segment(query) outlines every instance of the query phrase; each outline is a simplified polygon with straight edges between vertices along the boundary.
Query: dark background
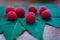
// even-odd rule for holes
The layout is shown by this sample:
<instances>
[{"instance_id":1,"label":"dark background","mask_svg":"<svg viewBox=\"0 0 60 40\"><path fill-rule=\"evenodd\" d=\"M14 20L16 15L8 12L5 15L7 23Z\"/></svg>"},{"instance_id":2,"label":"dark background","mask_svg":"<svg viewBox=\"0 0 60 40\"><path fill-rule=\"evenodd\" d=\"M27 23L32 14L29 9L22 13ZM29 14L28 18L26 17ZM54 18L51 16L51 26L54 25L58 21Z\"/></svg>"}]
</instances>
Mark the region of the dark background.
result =
<instances>
[{"instance_id":1,"label":"dark background","mask_svg":"<svg viewBox=\"0 0 60 40\"><path fill-rule=\"evenodd\" d=\"M60 0L0 0L0 5L12 5L17 4L17 5L26 3L30 4L41 3L47 3L54 4L59 6L60 4L59 5L60 1Z\"/></svg>"}]
</instances>

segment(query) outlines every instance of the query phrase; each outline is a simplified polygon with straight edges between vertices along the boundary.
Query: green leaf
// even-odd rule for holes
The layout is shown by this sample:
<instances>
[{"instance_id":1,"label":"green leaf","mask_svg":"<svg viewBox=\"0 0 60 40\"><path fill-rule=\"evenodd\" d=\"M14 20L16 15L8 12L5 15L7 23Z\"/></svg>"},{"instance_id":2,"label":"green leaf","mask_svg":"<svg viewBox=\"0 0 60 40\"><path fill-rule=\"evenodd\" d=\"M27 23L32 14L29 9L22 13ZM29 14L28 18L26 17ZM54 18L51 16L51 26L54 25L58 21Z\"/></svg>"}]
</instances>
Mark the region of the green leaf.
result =
<instances>
[{"instance_id":1,"label":"green leaf","mask_svg":"<svg viewBox=\"0 0 60 40\"><path fill-rule=\"evenodd\" d=\"M0 24L0 35L2 33L2 29Z\"/></svg>"},{"instance_id":2,"label":"green leaf","mask_svg":"<svg viewBox=\"0 0 60 40\"><path fill-rule=\"evenodd\" d=\"M29 32L35 37L39 39L39 40L43 40L43 35L45 23L39 20L35 20L37 21L33 24L30 24L26 22L25 18L20 18L20 23L24 25L24 26L27 30Z\"/></svg>"},{"instance_id":3,"label":"green leaf","mask_svg":"<svg viewBox=\"0 0 60 40\"><path fill-rule=\"evenodd\" d=\"M6 15L5 9L6 11L6 6L0 6L0 10L1 8L0 12L0 16L2 16Z\"/></svg>"},{"instance_id":4,"label":"green leaf","mask_svg":"<svg viewBox=\"0 0 60 40\"><path fill-rule=\"evenodd\" d=\"M22 4L21 7L23 7L25 10L25 16L28 12L28 6L29 8L28 4Z\"/></svg>"},{"instance_id":5,"label":"green leaf","mask_svg":"<svg viewBox=\"0 0 60 40\"><path fill-rule=\"evenodd\" d=\"M52 4L43 4L39 3L35 5L39 11L40 6L46 6L47 9L51 11L53 17L60 17L60 8Z\"/></svg>"},{"instance_id":6,"label":"green leaf","mask_svg":"<svg viewBox=\"0 0 60 40\"><path fill-rule=\"evenodd\" d=\"M18 5L14 5L14 9L15 8L21 7Z\"/></svg>"},{"instance_id":7,"label":"green leaf","mask_svg":"<svg viewBox=\"0 0 60 40\"><path fill-rule=\"evenodd\" d=\"M46 21L41 18L40 14L37 15L37 17L36 17L37 19L36 19L36 22L34 24L29 24L26 22L25 18L18 18L18 20L15 21L7 21L6 17L3 16L6 15L6 13L5 11L7 6L0 6L0 8L1 10L0 10L0 33L2 33L3 31L4 34L6 39L6 40L13 40L16 39L26 28L28 32L30 32L34 37L38 38L39 40L43 40L44 25L45 26L45 24L47 22L47 24L54 26L54 27L60 28L60 22L59 21L60 20L60 8L57 7L50 4L41 4L39 3L35 5L39 11L40 6L45 5L49 11L50 10L52 14L52 17L51 20L48 21ZM30 7L27 5L25 4L20 5L20 7L23 7L25 9L26 13L28 13L28 7ZM16 8L19 7L18 5L15 5L14 8ZM39 13L39 12L38 12ZM2 16L2 17L1 17Z\"/></svg>"},{"instance_id":8,"label":"green leaf","mask_svg":"<svg viewBox=\"0 0 60 40\"><path fill-rule=\"evenodd\" d=\"M2 17L2 20L0 25L2 26L2 30L5 36L6 40L13 40L17 38L25 29L19 22L18 20L14 21L7 21L6 17Z\"/></svg>"},{"instance_id":9,"label":"green leaf","mask_svg":"<svg viewBox=\"0 0 60 40\"><path fill-rule=\"evenodd\" d=\"M47 21L42 19L39 13L37 16L37 19L46 23L46 22L51 25L55 27L60 28L60 21L59 23L60 17L60 8L58 8L58 7L51 4L42 4L42 5L46 6L47 9L51 11L52 15L51 20ZM38 7L37 5L38 8L40 4L38 5L37 3Z\"/></svg>"},{"instance_id":10,"label":"green leaf","mask_svg":"<svg viewBox=\"0 0 60 40\"><path fill-rule=\"evenodd\" d=\"M42 4L40 3L38 3L35 5L38 10L39 10L40 6L42 6Z\"/></svg>"},{"instance_id":11,"label":"green leaf","mask_svg":"<svg viewBox=\"0 0 60 40\"><path fill-rule=\"evenodd\" d=\"M53 17L60 17L60 8L54 5L50 4L45 4L46 8L51 11Z\"/></svg>"},{"instance_id":12,"label":"green leaf","mask_svg":"<svg viewBox=\"0 0 60 40\"><path fill-rule=\"evenodd\" d=\"M46 23L53 26L57 28L60 28L60 18L53 18L53 17Z\"/></svg>"},{"instance_id":13,"label":"green leaf","mask_svg":"<svg viewBox=\"0 0 60 40\"><path fill-rule=\"evenodd\" d=\"M0 34L3 32L2 29L1 23L2 19L0 15Z\"/></svg>"}]
</instances>

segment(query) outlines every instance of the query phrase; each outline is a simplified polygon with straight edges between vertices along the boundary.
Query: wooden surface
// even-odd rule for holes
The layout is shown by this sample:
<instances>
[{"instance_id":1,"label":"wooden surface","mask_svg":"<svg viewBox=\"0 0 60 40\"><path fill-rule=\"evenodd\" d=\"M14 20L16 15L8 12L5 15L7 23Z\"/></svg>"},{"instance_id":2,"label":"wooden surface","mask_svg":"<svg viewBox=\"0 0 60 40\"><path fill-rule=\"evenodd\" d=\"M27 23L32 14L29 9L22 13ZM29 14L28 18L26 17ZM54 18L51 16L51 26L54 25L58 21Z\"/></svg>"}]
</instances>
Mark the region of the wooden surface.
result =
<instances>
[{"instance_id":1,"label":"wooden surface","mask_svg":"<svg viewBox=\"0 0 60 40\"><path fill-rule=\"evenodd\" d=\"M46 25L44 31L44 40L59 40L60 38L60 29L52 27L53 26ZM15 0L0 0L0 5L13 5L17 4L18 5L26 3L30 4L34 4L39 2L46 3L44 0L43 2L41 1L35 1L29 0L31 1L25 0L17 0L19 1ZM17 38L17 40L38 40L38 39L29 34L26 30L22 35ZM46 2L49 3L54 4L60 6L59 2L60 0L58 1L59 0L55 1L51 2L53 1L49 2ZM0 34L0 40L6 40L4 36L4 34Z\"/></svg>"}]
</instances>

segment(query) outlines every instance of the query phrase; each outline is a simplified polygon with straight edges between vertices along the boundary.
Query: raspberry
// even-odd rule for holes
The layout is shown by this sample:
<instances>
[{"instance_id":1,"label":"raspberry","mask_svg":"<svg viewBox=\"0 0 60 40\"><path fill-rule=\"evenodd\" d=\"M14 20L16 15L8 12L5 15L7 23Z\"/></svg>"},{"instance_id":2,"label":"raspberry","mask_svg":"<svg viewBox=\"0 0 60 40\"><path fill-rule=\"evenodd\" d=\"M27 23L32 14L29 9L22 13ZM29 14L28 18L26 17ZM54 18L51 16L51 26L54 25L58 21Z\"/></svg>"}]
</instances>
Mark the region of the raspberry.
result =
<instances>
[{"instance_id":1,"label":"raspberry","mask_svg":"<svg viewBox=\"0 0 60 40\"><path fill-rule=\"evenodd\" d=\"M39 10L40 15L44 10L46 10L46 7L45 6L41 6Z\"/></svg>"},{"instance_id":2,"label":"raspberry","mask_svg":"<svg viewBox=\"0 0 60 40\"><path fill-rule=\"evenodd\" d=\"M30 6L28 10L30 11L28 12L34 12L36 15L37 11L37 10L35 6Z\"/></svg>"},{"instance_id":3,"label":"raspberry","mask_svg":"<svg viewBox=\"0 0 60 40\"><path fill-rule=\"evenodd\" d=\"M25 12L24 8L20 7L16 9L16 13L19 17L23 17L25 13Z\"/></svg>"},{"instance_id":4,"label":"raspberry","mask_svg":"<svg viewBox=\"0 0 60 40\"><path fill-rule=\"evenodd\" d=\"M10 12L11 11L15 11L14 8L15 7L9 6L6 8L6 13Z\"/></svg>"},{"instance_id":5,"label":"raspberry","mask_svg":"<svg viewBox=\"0 0 60 40\"><path fill-rule=\"evenodd\" d=\"M46 20L49 20L51 17L52 16L50 11L49 10L45 10L41 13L41 17Z\"/></svg>"},{"instance_id":6,"label":"raspberry","mask_svg":"<svg viewBox=\"0 0 60 40\"><path fill-rule=\"evenodd\" d=\"M15 12L14 11L10 11L9 13L8 11L7 18L8 20L12 21L17 19L17 16Z\"/></svg>"},{"instance_id":7,"label":"raspberry","mask_svg":"<svg viewBox=\"0 0 60 40\"><path fill-rule=\"evenodd\" d=\"M26 21L29 23L34 23L36 19L36 17L34 13L33 12L29 12L26 16Z\"/></svg>"}]
</instances>

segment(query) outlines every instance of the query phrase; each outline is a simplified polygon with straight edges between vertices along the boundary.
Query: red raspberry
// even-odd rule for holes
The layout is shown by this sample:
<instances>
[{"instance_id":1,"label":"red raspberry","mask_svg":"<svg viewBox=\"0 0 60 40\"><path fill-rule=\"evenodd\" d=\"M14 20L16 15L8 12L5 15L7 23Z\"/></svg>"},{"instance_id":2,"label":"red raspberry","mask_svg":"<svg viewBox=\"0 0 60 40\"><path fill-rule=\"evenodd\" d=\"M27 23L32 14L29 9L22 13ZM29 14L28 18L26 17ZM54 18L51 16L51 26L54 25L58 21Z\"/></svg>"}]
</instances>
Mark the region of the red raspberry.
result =
<instances>
[{"instance_id":1,"label":"red raspberry","mask_svg":"<svg viewBox=\"0 0 60 40\"><path fill-rule=\"evenodd\" d=\"M36 15L37 11L37 10L35 6L30 6L28 10L30 11L28 12L34 12Z\"/></svg>"},{"instance_id":2,"label":"red raspberry","mask_svg":"<svg viewBox=\"0 0 60 40\"><path fill-rule=\"evenodd\" d=\"M24 8L20 7L16 9L16 13L19 17L23 17L25 13L25 12Z\"/></svg>"},{"instance_id":3,"label":"red raspberry","mask_svg":"<svg viewBox=\"0 0 60 40\"><path fill-rule=\"evenodd\" d=\"M29 23L34 23L36 19L36 17L34 13L33 12L29 12L26 16L26 21Z\"/></svg>"},{"instance_id":4,"label":"red raspberry","mask_svg":"<svg viewBox=\"0 0 60 40\"><path fill-rule=\"evenodd\" d=\"M14 8L15 7L9 6L6 8L6 13L10 12L11 11L15 11Z\"/></svg>"},{"instance_id":5,"label":"red raspberry","mask_svg":"<svg viewBox=\"0 0 60 40\"><path fill-rule=\"evenodd\" d=\"M49 10L45 10L41 13L41 17L46 20L49 20L51 17L52 16L50 11Z\"/></svg>"},{"instance_id":6,"label":"red raspberry","mask_svg":"<svg viewBox=\"0 0 60 40\"><path fill-rule=\"evenodd\" d=\"M45 6L41 6L39 10L40 15L44 10L46 10L46 7Z\"/></svg>"},{"instance_id":7,"label":"red raspberry","mask_svg":"<svg viewBox=\"0 0 60 40\"><path fill-rule=\"evenodd\" d=\"M12 21L17 19L17 16L15 12L14 11L10 11L9 13L8 11L7 18L8 20Z\"/></svg>"}]
</instances>

